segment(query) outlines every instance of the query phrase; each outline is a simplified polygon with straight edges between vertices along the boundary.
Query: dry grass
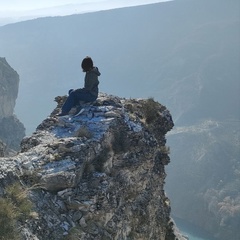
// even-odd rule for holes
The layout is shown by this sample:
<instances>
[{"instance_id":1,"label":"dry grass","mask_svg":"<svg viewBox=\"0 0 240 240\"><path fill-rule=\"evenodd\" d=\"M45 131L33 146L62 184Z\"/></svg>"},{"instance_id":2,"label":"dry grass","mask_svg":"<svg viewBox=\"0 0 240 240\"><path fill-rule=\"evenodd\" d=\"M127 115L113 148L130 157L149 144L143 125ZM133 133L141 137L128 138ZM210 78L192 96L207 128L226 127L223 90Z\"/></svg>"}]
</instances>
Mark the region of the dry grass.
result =
<instances>
[{"instance_id":1,"label":"dry grass","mask_svg":"<svg viewBox=\"0 0 240 240\"><path fill-rule=\"evenodd\" d=\"M22 187L19 183L14 183L14 184L7 187L5 193L4 197L0 197L0 240L15 240L20 239L19 232L17 226L17 222L26 220L27 217L30 216L33 207L31 202L28 198L27 194L27 190Z\"/></svg>"}]
</instances>

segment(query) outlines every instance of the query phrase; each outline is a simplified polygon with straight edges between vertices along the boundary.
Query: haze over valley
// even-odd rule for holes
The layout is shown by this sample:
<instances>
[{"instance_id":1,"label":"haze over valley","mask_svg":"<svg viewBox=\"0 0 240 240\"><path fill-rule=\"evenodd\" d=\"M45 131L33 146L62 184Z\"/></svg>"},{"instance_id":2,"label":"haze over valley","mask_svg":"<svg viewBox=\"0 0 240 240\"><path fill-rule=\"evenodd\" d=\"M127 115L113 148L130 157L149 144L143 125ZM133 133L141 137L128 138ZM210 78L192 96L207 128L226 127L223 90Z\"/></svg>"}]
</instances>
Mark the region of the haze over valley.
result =
<instances>
[{"instance_id":1,"label":"haze over valley","mask_svg":"<svg viewBox=\"0 0 240 240\"><path fill-rule=\"evenodd\" d=\"M49 17L21 22L0 27L0 57L5 57L8 62L18 73L20 77L19 91L15 113L24 124L28 134L32 133L40 122L48 115L56 105L54 98L59 95L66 95L69 89L82 87L84 75L79 64L86 55L91 56L102 74L100 78L100 91L126 98L153 98L168 108L172 114L175 126L168 136L168 144L171 150L171 162L167 168L166 190L171 200L173 216L184 219L205 230L218 239L223 240L229 239L236 240L240 238L239 224L240 220L240 190L239 186L240 166L240 55L240 4L238 0L176 0L167 2L60 17Z\"/></svg>"},{"instance_id":2,"label":"haze over valley","mask_svg":"<svg viewBox=\"0 0 240 240\"><path fill-rule=\"evenodd\" d=\"M44 0L39 1L23 0L20 2L16 0L9 0L7 1L1 2L0 15L0 26L12 23L49 16L64 16L89 12L93 12L111 9L128 7L133 6L144 5L161 2L170 1L170 0L117 0L69 0L50 0L52 1Z\"/></svg>"}]
</instances>

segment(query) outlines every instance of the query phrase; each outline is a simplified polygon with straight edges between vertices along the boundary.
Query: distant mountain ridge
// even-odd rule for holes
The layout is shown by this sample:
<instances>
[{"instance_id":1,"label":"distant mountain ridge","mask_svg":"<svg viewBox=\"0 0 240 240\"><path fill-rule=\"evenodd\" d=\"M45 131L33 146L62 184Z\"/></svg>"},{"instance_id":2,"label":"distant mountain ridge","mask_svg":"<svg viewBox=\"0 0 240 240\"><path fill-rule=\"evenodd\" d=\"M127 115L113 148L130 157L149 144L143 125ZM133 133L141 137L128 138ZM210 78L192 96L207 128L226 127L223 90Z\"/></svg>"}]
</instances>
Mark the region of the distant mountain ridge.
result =
<instances>
[{"instance_id":1,"label":"distant mountain ridge","mask_svg":"<svg viewBox=\"0 0 240 240\"><path fill-rule=\"evenodd\" d=\"M76 14L80 14L99 11L109 10L119 8L131 7L156 3L161 2L161 0L145 1L124 1L124 2L120 0L116 1L112 1L108 0L109 1L101 2L93 1L81 3L73 3L69 2L64 4L56 5L54 6L44 7L44 3L41 9L39 6L36 10L34 7L30 10L24 10L17 12L8 11L6 12L1 9L1 14L4 16L0 16L0 26L6 25L12 23L16 23L21 21L32 20L38 18L42 18L48 16L66 16ZM163 1L172 1L170 0L162 0Z\"/></svg>"},{"instance_id":2,"label":"distant mountain ridge","mask_svg":"<svg viewBox=\"0 0 240 240\"><path fill-rule=\"evenodd\" d=\"M169 168L169 184L167 189L170 198L174 197L172 206L173 212L179 216L195 223L221 238L219 234L227 229L240 229L235 224L235 219L239 219L239 215L227 219L222 219L223 209L220 214L217 208L210 208L223 203L225 196L227 204L232 189L236 182L235 175L231 179L226 176L223 184L216 187L212 185L212 175L220 181L221 171L214 173L227 164L237 175L239 158L238 150L239 140L226 142L220 136L231 139L233 129L237 134L240 119L240 101L239 97L240 87L240 66L239 1L211 0L181 0L144 6L70 16L66 17L46 18L9 25L0 28L0 51L17 71L21 77L21 83L17 106L17 113L24 122L29 132L33 131L40 120L50 112L54 104L52 100L55 95L66 94L69 89L83 86L83 76L79 65L83 57L90 55L102 73L100 79L100 90L123 97L152 97L167 106L171 111L176 127L176 131L180 129L181 133L170 135L169 141L173 156ZM202 194L194 204L198 209L189 209L189 205L179 207L178 202L191 203L198 194ZM216 129L210 128L201 133L201 128L211 121L217 124ZM185 182L191 184L188 189L198 190L194 196L191 191L186 191ZM232 201L237 207L239 203L237 194ZM176 183L179 183L178 188L183 194L176 194ZM197 174L201 174L200 183L195 182ZM203 217L196 219L198 212L204 213ZM227 188L226 195L217 195ZM207 202L215 203L208 207ZM208 169L207 175L202 169ZM178 174L174 174L176 168ZM218 197L216 202L212 201ZM236 133L235 138L239 138ZM214 193L209 195L205 193Z\"/></svg>"},{"instance_id":3,"label":"distant mountain ridge","mask_svg":"<svg viewBox=\"0 0 240 240\"><path fill-rule=\"evenodd\" d=\"M39 121L40 115L45 116L53 106L51 102L55 95L66 93L69 88L81 87L83 76L79 65L84 55L91 55L103 73L100 85L102 91L129 97L153 97L169 106L176 121L191 119L193 114L185 114L194 111L199 104L199 110L206 109L205 103L200 101L207 98L213 101L219 101L218 91L209 95L207 89L212 89L213 85L218 87L221 92L225 87L226 77L219 82L216 78L212 78L213 72L223 71L229 59L234 64L226 69L227 75L231 73L232 77L227 79L231 88L227 89L226 96L230 91L232 98L238 99L238 83L239 75L237 53L239 37L237 27L239 20L237 1L195 1L186 0L161 3L157 4L63 17L56 17L44 18L5 26L0 28L0 51L18 71L22 79L16 111L23 120L26 126L32 130ZM23 104L29 111L39 113L29 121L26 110L22 108ZM230 101L227 107L234 108L231 114L236 113L236 105ZM38 99L35 107L31 106L32 99ZM209 60L213 68L207 69ZM206 114L214 113L215 109L211 109ZM232 56L226 55L231 50ZM200 116L195 115L194 120Z\"/></svg>"}]
</instances>

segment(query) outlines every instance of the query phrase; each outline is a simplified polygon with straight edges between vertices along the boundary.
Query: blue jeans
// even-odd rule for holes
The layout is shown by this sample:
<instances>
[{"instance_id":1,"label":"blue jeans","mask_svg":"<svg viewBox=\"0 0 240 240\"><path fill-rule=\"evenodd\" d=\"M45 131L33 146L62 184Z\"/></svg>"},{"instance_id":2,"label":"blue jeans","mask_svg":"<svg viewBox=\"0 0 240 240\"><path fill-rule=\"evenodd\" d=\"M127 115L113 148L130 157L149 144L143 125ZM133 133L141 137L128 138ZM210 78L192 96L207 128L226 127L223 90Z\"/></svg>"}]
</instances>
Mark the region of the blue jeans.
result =
<instances>
[{"instance_id":1,"label":"blue jeans","mask_svg":"<svg viewBox=\"0 0 240 240\"><path fill-rule=\"evenodd\" d=\"M95 101L97 98L97 96L95 96L88 92L84 89L78 89L70 91L69 90L69 95L67 99L63 105L62 108L62 112L64 113L68 113L71 109L73 107L79 104L79 101L90 102Z\"/></svg>"}]
</instances>

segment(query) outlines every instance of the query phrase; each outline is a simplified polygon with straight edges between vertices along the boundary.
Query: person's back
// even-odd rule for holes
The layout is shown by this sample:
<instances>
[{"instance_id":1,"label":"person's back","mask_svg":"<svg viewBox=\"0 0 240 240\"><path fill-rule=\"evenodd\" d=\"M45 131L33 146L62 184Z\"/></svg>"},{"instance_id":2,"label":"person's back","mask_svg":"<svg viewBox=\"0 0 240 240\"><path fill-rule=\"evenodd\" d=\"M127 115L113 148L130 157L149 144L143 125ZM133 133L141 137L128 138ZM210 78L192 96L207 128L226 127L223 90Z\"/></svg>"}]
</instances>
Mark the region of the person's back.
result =
<instances>
[{"instance_id":1,"label":"person's back","mask_svg":"<svg viewBox=\"0 0 240 240\"><path fill-rule=\"evenodd\" d=\"M69 91L69 95L65 103L63 104L61 113L57 114L57 116L62 116L67 115L71 108L77 105L80 101L87 102L92 102L96 100L98 96L98 88L99 82L98 78L101 74L98 69L98 68L93 66L93 62L91 58L89 57L85 57L87 58L84 58L81 65L83 72L85 72L84 84L84 88L73 90L72 89Z\"/></svg>"},{"instance_id":2,"label":"person's back","mask_svg":"<svg viewBox=\"0 0 240 240\"><path fill-rule=\"evenodd\" d=\"M101 74L98 69L97 67L93 67L90 71L86 72L85 78L84 83L85 81L84 88L88 91L93 95L96 96L98 96L98 87L99 83L98 76L102 75Z\"/></svg>"}]
</instances>

